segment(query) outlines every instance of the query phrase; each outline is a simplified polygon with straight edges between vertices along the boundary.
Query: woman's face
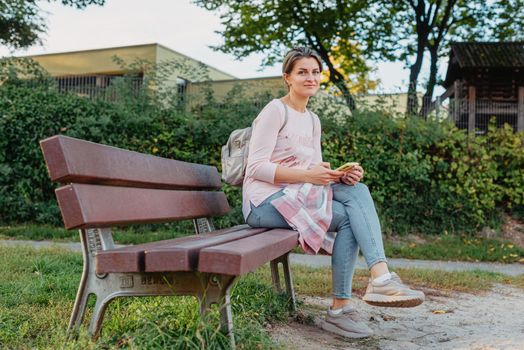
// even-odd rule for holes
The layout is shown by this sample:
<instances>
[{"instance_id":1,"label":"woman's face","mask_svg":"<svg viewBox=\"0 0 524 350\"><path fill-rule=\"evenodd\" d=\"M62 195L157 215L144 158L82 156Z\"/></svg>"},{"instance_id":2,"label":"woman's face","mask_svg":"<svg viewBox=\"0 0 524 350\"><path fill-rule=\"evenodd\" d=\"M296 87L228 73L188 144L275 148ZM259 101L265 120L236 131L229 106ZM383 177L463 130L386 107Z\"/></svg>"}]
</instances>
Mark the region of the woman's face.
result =
<instances>
[{"instance_id":1,"label":"woman's face","mask_svg":"<svg viewBox=\"0 0 524 350\"><path fill-rule=\"evenodd\" d=\"M303 58L296 61L290 74L284 73L284 78L289 87L290 91L302 96L309 97L315 95L319 88L321 78L321 74L317 60L311 57Z\"/></svg>"}]
</instances>

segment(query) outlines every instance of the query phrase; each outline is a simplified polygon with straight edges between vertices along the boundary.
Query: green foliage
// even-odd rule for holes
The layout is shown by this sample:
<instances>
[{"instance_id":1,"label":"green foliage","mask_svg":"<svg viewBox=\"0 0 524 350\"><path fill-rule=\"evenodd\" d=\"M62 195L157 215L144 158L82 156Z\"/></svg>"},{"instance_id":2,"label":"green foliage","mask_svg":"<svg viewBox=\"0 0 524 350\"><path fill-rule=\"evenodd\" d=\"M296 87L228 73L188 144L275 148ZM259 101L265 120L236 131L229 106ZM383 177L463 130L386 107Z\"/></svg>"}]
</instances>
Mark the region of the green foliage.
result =
<instances>
[{"instance_id":1,"label":"green foliage","mask_svg":"<svg viewBox=\"0 0 524 350\"><path fill-rule=\"evenodd\" d=\"M0 222L25 221L59 223L59 216L53 196L53 186L49 181L38 142L44 138L58 134L62 134L140 151L142 144L139 140L152 137L148 132L156 132L149 124L158 109L144 98L127 99L125 104L113 103L100 100L93 101L70 94L62 94L51 84L41 84L41 79L21 80L14 75L4 77L0 92Z\"/></svg>"},{"instance_id":2,"label":"green foliage","mask_svg":"<svg viewBox=\"0 0 524 350\"><path fill-rule=\"evenodd\" d=\"M384 230L389 233L414 233L474 232L485 226L497 227L502 210L521 217L524 210L524 133L515 133L508 127L498 129L492 124L486 136L468 137L466 133L445 122L395 116L385 109L363 109L350 115L348 108L329 99L317 98L312 101L312 108L321 116L323 128L322 142L325 161L331 162L334 167L349 161L359 161L366 171L364 181L370 188L376 203ZM35 67L25 69L23 75L32 79L20 79L21 71L4 64L0 89L0 223L7 224L26 222L62 225L53 192L55 186L49 180L37 141L56 134L61 134L173 159L216 166L220 170L220 149L233 129L247 126L272 97L269 93L247 98L240 86L235 87L223 101L217 101L211 93L197 105L192 101L167 103L145 90L130 90L125 77L114 85L114 101L91 99L59 92L51 81ZM241 211L241 192L239 188L223 185L232 210L228 215L217 219L216 225L220 228L243 223ZM187 232L187 226L168 226L175 232Z\"/></svg>"},{"instance_id":3,"label":"green foliage","mask_svg":"<svg viewBox=\"0 0 524 350\"><path fill-rule=\"evenodd\" d=\"M505 207L516 212L522 213L524 208L524 150L523 152L524 140L523 133L514 133L512 127L506 124L500 129L496 129L495 121L493 118L489 125L486 145L491 159L495 164L497 176L494 180L494 186L497 186L497 190L500 191L498 200Z\"/></svg>"},{"instance_id":4,"label":"green foliage","mask_svg":"<svg viewBox=\"0 0 524 350\"><path fill-rule=\"evenodd\" d=\"M40 42L40 37L47 29L45 17L41 14L45 12L41 10L39 5L35 1L13 0L0 0L0 44L16 48L28 47L32 45ZM82 9L90 5L103 5L106 0L59 0L63 5ZM58 0L46 0L49 2Z\"/></svg>"},{"instance_id":5,"label":"green foliage","mask_svg":"<svg viewBox=\"0 0 524 350\"><path fill-rule=\"evenodd\" d=\"M267 1L219 0L196 0L195 4L209 10L219 12L224 30L220 33L224 39L224 43L214 48L240 58L245 57L255 52L263 52L265 57L262 65L270 65L281 61L286 51L293 47L308 46L316 51L329 68L326 72L330 86L336 87L346 100L348 106L353 109L355 105L351 90L356 90L368 87L369 74L372 70L366 63L365 58L374 56L375 52L369 49L369 43L374 42L376 36L386 36L393 28L385 26L377 30L373 22L373 18L387 14L386 6L380 6L379 1L346 0L334 1L299 1L289 0Z\"/></svg>"},{"instance_id":6,"label":"green foliage","mask_svg":"<svg viewBox=\"0 0 524 350\"><path fill-rule=\"evenodd\" d=\"M271 99L271 95L263 94L253 98L258 103L249 102L235 103L232 98L242 96L242 92L237 88L233 89L223 102L219 103L212 98L205 100L207 104L196 106L192 113L189 106L180 105L178 101L162 101L145 89L138 91L131 88L133 80L122 78L112 86L113 102L100 99L87 99L71 93L61 93L47 76L33 64L3 60L1 67L0 76L3 83L0 87L0 223L31 222L61 225L60 216L53 193L55 186L49 180L38 142L43 139L58 134L62 134L87 140L179 160L220 166L220 146L225 142L230 131L236 128L248 126L261 107ZM219 227L241 223L240 204L240 191L236 188L227 188L233 210L230 214L218 220Z\"/></svg>"},{"instance_id":7,"label":"green foliage","mask_svg":"<svg viewBox=\"0 0 524 350\"><path fill-rule=\"evenodd\" d=\"M426 88L426 96L433 97L433 90L438 81L438 71L439 59L448 54L449 42L473 41L481 36L484 40L503 41L522 39L522 32L524 0L510 0L491 2L472 0L439 1L435 0L403 1L375 0L345 0L329 1L301 0L247 1L241 0L194 0L197 5L219 14L224 29L220 33L225 41L215 49L241 58L255 52L264 53L265 59L262 65L271 65L282 60L283 54L291 47L306 45L317 51L330 68L328 72L330 82L338 88L346 98L358 80L365 80L370 70L364 58L375 60L403 61L410 70L410 80L405 88L410 90L413 100L410 108L416 105L415 95L424 55L430 53L431 67Z\"/></svg>"},{"instance_id":8,"label":"green foliage","mask_svg":"<svg viewBox=\"0 0 524 350\"><path fill-rule=\"evenodd\" d=\"M396 118L384 111L363 110L353 114L353 118L324 118L323 143L324 159L332 162L335 166L348 161L359 161L366 171L364 181L370 188L378 208L386 232L411 233L474 232L485 226L498 226L501 211L515 207L521 209L524 196L524 183L523 178L524 134L512 132L510 127L497 129L492 124L488 135L471 138L464 132L444 122L426 121L416 118Z\"/></svg>"}]
</instances>

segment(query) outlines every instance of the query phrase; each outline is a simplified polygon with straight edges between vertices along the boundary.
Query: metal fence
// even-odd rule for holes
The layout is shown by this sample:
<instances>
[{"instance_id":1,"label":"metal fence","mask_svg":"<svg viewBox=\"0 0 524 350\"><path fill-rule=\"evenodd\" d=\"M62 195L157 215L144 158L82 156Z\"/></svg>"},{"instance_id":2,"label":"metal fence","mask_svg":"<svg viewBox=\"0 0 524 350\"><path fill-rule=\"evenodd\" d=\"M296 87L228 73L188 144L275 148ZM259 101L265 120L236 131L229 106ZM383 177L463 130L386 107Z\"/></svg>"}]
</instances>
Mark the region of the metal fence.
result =
<instances>
[{"instance_id":1,"label":"metal fence","mask_svg":"<svg viewBox=\"0 0 524 350\"><path fill-rule=\"evenodd\" d=\"M443 101L420 98L410 109L406 104L406 112L417 115L425 119L434 118L441 120L447 119L452 122L460 129L466 129L477 134L485 134L488 130L489 123L492 121L498 129L506 124L511 126L516 131L524 131L524 106L519 107L518 101L504 101L504 102L485 100L478 100L472 101L466 98L458 99L451 98Z\"/></svg>"},{"instance_id":2,"label":"metal fence","mask_svg":"<svg viewBox=\"0 0 524 350\"><path fill-rule=\"evenodd\" d=\"M513 102L505 102L485 101L481 100L477 101L470 101L466 99L457 99L450 102L451 107L449 112L450 118L460 128L471 131L475 130L476 134L483 134L487 132L490 120L492 119L497 127L501 127L505 124L510 125L516 131L518 130L523 131L523 121L519 122L519 115L524 118L523 111L519 111L518 105L517 101Z\"/></svg>"},{"instance_id":3,"label":"metal fence","mask_svg":"<svg viewBox=\"0 0 524 350\"><path fill-rule=\"evenodd\" d=\"M65 93L73 93L84 97L108 100L116 100L120 91L137 95L143 90L145 86L143 77L108 75L96 75L94 76L61 76L55 78L58 90Z\"/></svg>"}]
</instances>

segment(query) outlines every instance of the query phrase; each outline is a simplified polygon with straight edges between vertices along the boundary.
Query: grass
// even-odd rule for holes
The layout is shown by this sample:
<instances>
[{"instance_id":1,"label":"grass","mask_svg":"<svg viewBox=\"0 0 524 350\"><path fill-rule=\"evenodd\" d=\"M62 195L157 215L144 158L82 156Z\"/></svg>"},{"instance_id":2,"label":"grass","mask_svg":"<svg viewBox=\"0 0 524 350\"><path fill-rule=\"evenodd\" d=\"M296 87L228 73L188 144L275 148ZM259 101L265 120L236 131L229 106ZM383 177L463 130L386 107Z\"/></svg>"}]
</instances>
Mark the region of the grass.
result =
<instances>
[{"instance_id":1,"label":"grass","mask_svg":"<svg viewBox=\"0 0 524 350\"><path fill-rule=\"evenodd\" d=\"M524 275L519 275L514 277L502 274L483 271L480 270L453 272L423 269L395 269L404 282L415 288L429 289L434 289L445 292L456 291L471 293L486 291L491 289L494 283L501 283L510 285L524 290ZM318 296L329 297L331 294L331 268L312 268L300 265L293 265L292 270L295 290L299 295ZM362 296L365 292L369 277L369 272L365 270L356 269L353 280L353 294L357 296ZM270 280L270 275L269 270L264 269L260 269L255 273L262 280Z\"/></svg>"},{"instance_id":2,"label":"grass","mask_svg":"<svg viewBox=\"0 0 524 350\"><path fill-rule=\"evenodd\" d=\"M433 260L475 261L508 263L524 262L524 249L506 240L481 238L456 235L443 235L439 236L423 236L423 243L418 243L408 237L400 240L396 238L394 243L388 237L384 240L386 256L390 258L399 258ZM122 244L138 244L153 241L175 238L193 233L193 227L190 221L166 225L146 225L114 230L113 235L116 242ZM29 225L5 226L0 226L0 238L8 238L32 240L79 241L77 230L68 231L64 229L50 226L27 224ZM297 247L296 252L301 252Z\"/></svg>"},{"instance_id":3,"label":"grass","mask_svg":"<svg viewBox=\"0 0 524 350\"><path fill-rule=\"evenodd\" d=\"M216 310L206 322L200 322L197 299L190 297L155 297L118 299L111 303L106 314L102 335L98 342L92 343L85 332L80 333L76 341L65 344L65 333L81 273L82 259L80 254L57 249L36 250L23 247L0 247L0 263L2 267L0 276L0 348L19 349L111 349L115 348L144 349L220 349L228 347L228 338L218 330L218 314ZM263 324L287 320L287 301L284 296L274 293L267 282L256 280L254 275L248 275L237 284L232 293L235 317L236 337L240 349L276 349L282 347L270 339L264 330Z\"/></svg>"},{"instance_id":4,"label":"grass","mask_svg":"<svg viewBox=\"0 0 524 350\"><path fill-rule=\"evenodd\" d=\"M192 222L188 221L175 224L163 225L164 224L135 226L127 228L122 228L113 230L113 235L115 242L122 244L139 244L154 241L176 238L190 234L194 234ZM28 225L4 226L0 226L0 238L11 238L25 240L35 240L39 241L43 240L79 242L79 235L77 230L69 230L46 225L26 224Z\"/></svg>"},{"instance_id":5,"label":"grass","mask_svg":"<svg viewBox=\"0 0 524 350\"><path fill-rule=\"evenodd\" d=\"M218 329L218 316L215 311L206 322L199 321L197 300L190 297L155 297L118 299L109 305L101 338L94 344L83 330L76 341L65 343L65 332L81 273L82 259L80 254L58 249L47 249L37 250L25 247L0 247L0 324L0 348L19 349L112 349L116 348L137 349L216 349L227 348L228 340ZM270 269L266 266L240 279L232 291L232 300L238 349L279 349L285 347L272 341L264 329L265 324L287 321L287 299L271 290ZM432 288L444 291L454 290L473 292L489 289L495 283L505 283L524 289L524 276L508 277L500 274L481 272L446 272L422 270L397 270L404 280L415 287ZM328 268L309 268L301 266L293 266L294 285L298 295L329 296L331 292L331 274ZM353 285L355 295L362 295L368 278L367 272L357 269Z\"/></svg>"},{"instance_id":6,"label":"grass","mask_svg":"<svg viewBox=\"0 0 524 350\"><path fill-rule=\"evenodd\" d=\"M386 256L390 258L422 259L426 260L449 260L493 262L509 263L524 262L524 249L506 240L498 239L491 239L479 237L472 237L461 235L444 235L438 236L426 236L423 243L417 243L405 240L397 243L391 243L386 238L385 243Z\"/></svg>"}]
</instances>

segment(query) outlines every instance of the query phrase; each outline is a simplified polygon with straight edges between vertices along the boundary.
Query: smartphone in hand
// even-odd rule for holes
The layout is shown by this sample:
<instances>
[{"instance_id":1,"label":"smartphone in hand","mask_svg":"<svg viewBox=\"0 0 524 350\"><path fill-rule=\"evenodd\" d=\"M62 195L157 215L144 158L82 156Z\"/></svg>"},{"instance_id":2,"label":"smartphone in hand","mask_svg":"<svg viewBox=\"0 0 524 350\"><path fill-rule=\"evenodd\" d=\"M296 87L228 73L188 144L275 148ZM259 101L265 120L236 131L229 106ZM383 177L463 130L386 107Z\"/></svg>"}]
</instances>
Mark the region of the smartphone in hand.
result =
<instances>
[{"instance_id":1,"label":"smartphone in hand","mask_svg":"<svg viewBox=\"0 0 524 350\"><path fill-rule=\"evenodd\" d=\"M354 167L359 165L359 163L357 162L348 162L335 169L337 171L347 172L351 170Z\"/></svg>"}]
</instances>

